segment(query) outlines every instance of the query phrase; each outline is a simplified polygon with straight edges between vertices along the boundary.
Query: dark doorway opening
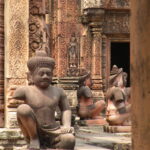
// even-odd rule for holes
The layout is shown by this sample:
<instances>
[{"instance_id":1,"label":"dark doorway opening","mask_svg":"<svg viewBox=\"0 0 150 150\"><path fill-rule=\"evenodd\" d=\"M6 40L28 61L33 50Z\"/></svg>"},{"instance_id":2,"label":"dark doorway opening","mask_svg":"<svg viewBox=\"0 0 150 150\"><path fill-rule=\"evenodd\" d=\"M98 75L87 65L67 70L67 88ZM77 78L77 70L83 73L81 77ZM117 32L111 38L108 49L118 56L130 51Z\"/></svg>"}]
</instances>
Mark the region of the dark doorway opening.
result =
<instances>
[{"instance_id":1,"label":"dark doorway opening","mask_svg":"<svg viewBox=\"0 0 150 150\"><path fill-rule=\"evenodd\" d=\"M127 85L128 86L130 86L130 43L128 42L111 42L111 69L114 64L118 66L119 68L123 68L124 72L126 72L128 74Z\"/></svg>"}]
</instances>

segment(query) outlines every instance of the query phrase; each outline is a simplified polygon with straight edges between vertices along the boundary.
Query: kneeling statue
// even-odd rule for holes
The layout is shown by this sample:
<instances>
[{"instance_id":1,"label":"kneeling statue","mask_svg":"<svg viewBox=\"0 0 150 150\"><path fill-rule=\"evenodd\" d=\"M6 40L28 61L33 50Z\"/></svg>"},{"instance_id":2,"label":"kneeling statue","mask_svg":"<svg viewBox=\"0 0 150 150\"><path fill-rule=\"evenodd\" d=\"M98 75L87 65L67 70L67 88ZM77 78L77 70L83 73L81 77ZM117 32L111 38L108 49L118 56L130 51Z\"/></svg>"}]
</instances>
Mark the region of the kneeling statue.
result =
<instances>
[{"instance_id":1,"label":"kneeling statue","mask_svg":"<svg viewBox=\"0 0 150 150\"><path fill-rule=\"evenodd\" d=\"M94 103L93 97L90 87L91 89L92 83L92 81L90 73L87 73L87 74L79 78L79 87L77 91L77 95L78 103L77 111L80 118L84 120L85 119L97 119L101 118L100 115L100 113L104 110L105 106L105 101L103 100L98 101Z\"/></svg>"},{"instance_id":2,"label":"kneeling statue","mask_svg":"<svg viewBox=\"0 0 150 150\"><path fill-rule=\"evenodd\" d=\"M109 80L109 84L110 86L107 91L106 94L107 107L106 110L107 121L108 121L110 125L117 125L126 126L131 125L130 117L131 115L130 110L131 112L131 104L129 100L130 98L130 88L128 88L126 87L127 77L127 73L123 72L123 69L121 68L119 68L115 65L114 65L110 74Z\"/></svg>"},{"instance_id":3,"label":"kneeling statue","mask_svg":"<svg viewBox=\"0 0 150 150\"><path fill-rule=\"evenodd\" d=\"M19 100L24 100L26 104L21 104L17 109L17 117L19 125L28 144L30 149L50 148L57 149L74 149L75 143L75 138L73 134L73 129L71 126L71 112L67 98L62 89L51 85L54 66L55 64L54 59L48 57L44 51L37 51L35 56L29 59L27 64L29 71L28 77L29 77L31 85L18 88L15 92L13 98ZM55 120L55 112L58 105L62 113L62 122L63 126L60 126Z\"/></svg>"}]
</instances>

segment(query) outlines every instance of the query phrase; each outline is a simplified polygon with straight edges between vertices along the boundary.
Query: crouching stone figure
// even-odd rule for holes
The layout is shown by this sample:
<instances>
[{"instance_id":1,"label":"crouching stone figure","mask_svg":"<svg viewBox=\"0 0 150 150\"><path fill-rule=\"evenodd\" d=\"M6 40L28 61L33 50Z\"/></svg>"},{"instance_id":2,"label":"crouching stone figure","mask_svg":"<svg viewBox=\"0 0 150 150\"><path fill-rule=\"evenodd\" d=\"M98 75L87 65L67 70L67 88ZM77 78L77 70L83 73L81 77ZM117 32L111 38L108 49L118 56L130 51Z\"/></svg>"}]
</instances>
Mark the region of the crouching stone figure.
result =
<instances>
[{"instance_id":1,"label":"crouching stone figure","mask_svg":"<svg viewBox=\"0 0 150 150\"><path fill-rule=\"evenodd\" d=\"M130 117L131 113L131 104L129 100L130 98L130 88L128 88L126 87L127 77L127 73L123 72L123 69L121 68L119 68L115 65L114 65L110 74L109 81L110 86L107 91L106 94L107 107L106 110L107 121L108 121L110 125L131 125Z\"/></svg>"},{"instance_id":2,"label":"crouching stone figure","mask_svg":"<svg viewBox=\"0 0 150 150\"><path fill-rule=\"evenodd\" d=\"M94 103L93 97L91 89L90 89L92 85L92 81L90 73L87 73L87 74L81 77L80 76L79 83L79 87L77 91L78 105L78 115L79 115L81 119L96 119L101 118L100 115L100 113L104 110L105 106L105 101L103 100L98 101Z\"/></svg>"},{"instance_id":3,"label":"crouching stone figure","mask_svg":"<svg viewBox=\"0 0 150 150\"><path fill-rule=\"evenodd\" d=\"M30 58L27 64L29 71L29 78L32 85L21 87L16 90L13 97L15 99L24 100L25 104L20 105L17 110L17 117L19 125L29 146L30 149L51 148L56 149L54 148L61 149L74 149L75 143L75 138L73 134L73 129L71 126L71 113L68 101L66 96L64 92L61 88L55 87L51 85L54 66L55 64L54 60L46 55L46 53L42 51L38 51L34 57ZM63 126L60 126L55 120L55 112L58 105L62 113L62 122Z\"/></svg>"}]
</instances>

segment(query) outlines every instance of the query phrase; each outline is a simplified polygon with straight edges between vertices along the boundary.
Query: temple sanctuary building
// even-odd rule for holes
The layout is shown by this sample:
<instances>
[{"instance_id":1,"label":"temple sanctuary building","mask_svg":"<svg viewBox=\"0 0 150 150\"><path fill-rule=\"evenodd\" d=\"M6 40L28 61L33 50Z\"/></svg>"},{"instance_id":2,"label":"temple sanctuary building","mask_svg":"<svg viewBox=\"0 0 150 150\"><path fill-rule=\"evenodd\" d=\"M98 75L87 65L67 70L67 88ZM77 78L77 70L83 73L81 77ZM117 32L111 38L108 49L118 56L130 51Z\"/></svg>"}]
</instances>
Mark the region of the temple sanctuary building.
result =
<instances>
[{"instance_id":1,"label":"temple sanctuary building","mask_svg":"<svg viewBox=\"0 0 150 150\"><path fill-rule=\"evenodd\" d=\"M77 106L76 90L78 86L78 78L83 75L86 71L90 71L92 76L93 86L92 88L95 100L99 100L104 99L104 95L108 85L108 76L113 65L115 64L120 68L121 66L128 75L128 86L130 86L130 33L129 29L130 7L130 0L0 0L0 125L2 132L6 131L10 134L5 133L5 139L9 139L11 134L14 134L13 129L15 128L19 132L15 133L16 141L21 139L16 118L16 109L20 102L15 100L14 103L9 103L9 100L17 86L28 84L27 77L27 72L28 72L26 64L28 59L35 54L35 51L41 50L45 50L49 56L54 58L56 63L54 73L53 84L64 88L72 107ZM0 139L0 144L4 147L9 144L1 144L4 139Z\"/></svg>"}]
</instances>

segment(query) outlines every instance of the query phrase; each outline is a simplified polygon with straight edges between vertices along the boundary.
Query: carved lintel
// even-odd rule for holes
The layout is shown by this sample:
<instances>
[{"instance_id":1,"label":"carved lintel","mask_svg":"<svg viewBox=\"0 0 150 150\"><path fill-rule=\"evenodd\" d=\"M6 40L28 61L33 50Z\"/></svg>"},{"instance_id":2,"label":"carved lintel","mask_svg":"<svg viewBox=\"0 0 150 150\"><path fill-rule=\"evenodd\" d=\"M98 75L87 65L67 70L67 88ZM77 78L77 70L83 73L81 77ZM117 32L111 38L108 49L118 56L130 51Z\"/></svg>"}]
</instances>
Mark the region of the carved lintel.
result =
<instances>
[{"instance_id":1,"label":"carved lintel","mask_svg":"<svg viewBox=\"0 0 150 150\"><path fill-rule=\"evenodd\" d=\"M129 34L129 14L130 16L129 12L120 13L118 12L119 13L112 12L114 13L109 12L107 13L106 14L104 20L103 28L103 32L106 34L112 34L116 33L114 34L120 33L120 34L124 33Z\"/></svg>"}]
</instances>

